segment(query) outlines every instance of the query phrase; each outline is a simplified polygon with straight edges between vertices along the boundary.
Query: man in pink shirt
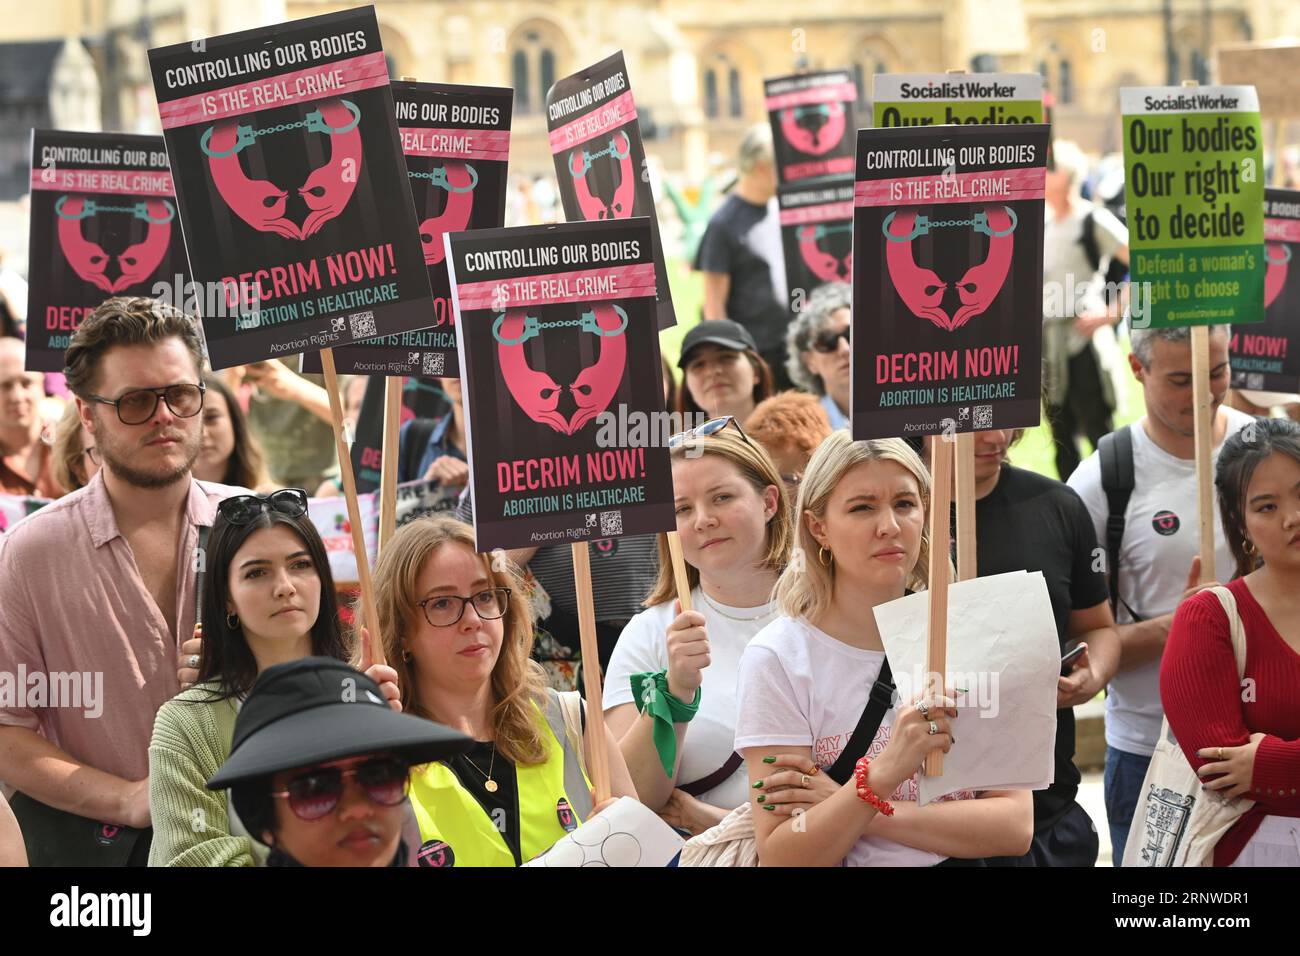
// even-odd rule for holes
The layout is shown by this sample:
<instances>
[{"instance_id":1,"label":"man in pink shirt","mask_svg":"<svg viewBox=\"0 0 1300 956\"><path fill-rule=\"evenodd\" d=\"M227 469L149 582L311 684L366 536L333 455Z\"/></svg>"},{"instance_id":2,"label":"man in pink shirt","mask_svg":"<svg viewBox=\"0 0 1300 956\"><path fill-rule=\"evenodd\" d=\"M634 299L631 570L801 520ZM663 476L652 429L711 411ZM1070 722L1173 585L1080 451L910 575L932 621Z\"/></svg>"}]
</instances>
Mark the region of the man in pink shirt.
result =
<instances>
[{"instance_id":1,"label":"man in pink shirt","mask_svg":"<svg viewBox=\"0 0 1300 956\"><path fill-rule=\"evenodd\" d=\"M36 802L104 825L57 819L43 841L49 862L81 859L98 844L109 859L116 840L133 841L129 861L143 864L149 847L148 746L157 709L178 692L178 648L193 632L195 620L195 568L200 526L211 526L218 500L243 490L195 481L190 474L202 441L202 345L194 323L181 312L148 298L108 299L83 321L67 352L66 376L85 426L93 436L104 466L89 485L47 506L15 525L0 546L0 781ZM26 828L20 797L14 807Z\"/></svg>"}]
</instances>

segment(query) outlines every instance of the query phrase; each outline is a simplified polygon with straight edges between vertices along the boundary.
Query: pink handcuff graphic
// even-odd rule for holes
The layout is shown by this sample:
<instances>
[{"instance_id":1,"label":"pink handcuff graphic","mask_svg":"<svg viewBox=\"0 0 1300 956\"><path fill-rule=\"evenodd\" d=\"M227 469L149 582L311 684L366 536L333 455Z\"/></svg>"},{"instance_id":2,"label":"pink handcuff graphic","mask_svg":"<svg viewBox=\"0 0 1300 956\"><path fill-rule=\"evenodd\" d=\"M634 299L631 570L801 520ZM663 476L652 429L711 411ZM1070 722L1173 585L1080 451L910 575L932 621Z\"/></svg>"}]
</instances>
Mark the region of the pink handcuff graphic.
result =
<instances>
[{"instance_id":1,"label":"pink handcuff graphic","mask_svg":"<svg viewBox=\"0 0 1300 956\"><path fill-rule=\"evenodd\" d=\"M799 106L782 110L780 118L782 132L787 142L801 152L811 155L820 155L828 152L840 143L846 127L846 118L844 104L838 102ZM811 118L812 122L801 124L799 121Z\"/></svg>"},{"instance_id":2,"label":"pink handcuff graphic","mask_svg":"<svg viewBox=\"0 0 1300 956\"><path fill-rule=\"evenodd\" d=\"M631 159L630 137L621 128L610 136L604 148L593 152L588 149L591 144L576 148L569 156L569 170L573 179L579 207L587 220L630 218L633 212L636 180ZM623 144L621 150L617 141L621 138ZM602 162L607 156L610 162Z\"/></svg>"},{"instance_id":3,"label":"pink handcuff graphic","mask_svg":"<svg viewBox=\"0 0 1300 956\"><path fill-rule=\"evenodd\" d=\"M849 281L852 267L852 245L842 257L820 247L821 240L833 234L852 232L852 221L846 223L830 224L823 223L801 226L796 232L801 258L815 276L824 282Z\"/></svg>"},{"instance_id":4,"label":"pink handcuff graphic","mask_svg":"<svg viewBox=\"0 0 1300 956\"><path fill-rule=\"evenodd\" d=\"M259 130L233 120L221 121L205 131L200 142L218 191L233 212L254 229L300 240L309 238L343 211L355 190L362 158L362 142L359 129L360 109L349 100L335 98L323 102L299 122L282 124ZM268 181L251 179L243 171L237 155L261 137L299 129L330 136L331 160L312 171L297 191L310 211L299 225L285 216L289 192Z\"/></svg>"},{"instance_id":5,"label":"pink handcuff graphic","mask_svg":"<svg viewBox=\"0 0 1300 956\"><path fill-rule=\"evenodd\" d=\"M987 206L966 220L936 220L913 209L901 209L886 215L881 228L886 240L886 258L889 274L900 297L913 314L949 331L959 328L989 308L1002 288L1010 269L1013 247L1013 234L1018 224L1016 212L1010 206ZM970 267L955 285L961 305L950 318L940 303L948 286L933 270L919 266L914 260L913 241L935 229L968 227L990 237L988 254L983 262Z\"/></svg>"},{"instance_id":6,"label":"pink handcuff graphic","mask_svg":"<svg viewBox=\"0 0 1300 956\"><path fill-rule=\"evenodd\" d=\"M473 203L473 192L478 183L478 174L472 165L458 161L448 161L444 165L427 172L408 171L408 178L429 181L433 187L445 190L449 194L441 214L423 220L419 226L425 264L432 265L441 262L446 254L442 238L445 233L464 230L468 225Z\"/></svg>"},{"instance_id":7,"label":"pink handcuff graphic","mask_svg":"<svg viewBox=\"0 0 1300 956\"><path fill-rule=\"evenodd\" d=\"M498 359L506 385L516 403L533 421L543 424L562 434L573 435L607 408L621 384L626 364L626 342L623 334L628 324L627 314L619 305L598 304L583 312L579 319L543 323L524 309L509 309L494 320L492 332L497 344ZM568 386L560 386L549 374L531 368L524 353L524 343L548 328L575 327L601 338L599 357L595 363L583 369ZM569 390L577 408L568 419L557 408L565 387Z\"/></svg>"},{"instance_id":8,"label":"pink handcuff graphic","mask_svg":"<svg viewBox=\"0 0 1300 956\"><path fill-rule=\"evenodd\" d=\"M1265 275L1264 296L1264 308L1269 308L1285 286L1292 253L1290 246L1283 243L1270 242L1266 244L1265 255L1267 266Z\"/></svg>"},{"instance_id":9,"label":"pink handcuff graphic","mask_svg":"<svg viewBox=\"0 0 1300 956\"><path fill-rule=\"evenodd\" d=\"M170 200L158 198L139 201L127 206L105 205L93 199L66 195L59 198L54 208L58 221L57 232L60 246L69 264L79 277L110 293L120 292L148 279L166 256L171 241L171 223L175 216L175 208ZM128 247L116 256L119 272L113 279L107 275L107 270L114 257L105 251L99 243L85 238L82 232L82 220L108 212L127 213L149 224L144 240Z\"/></svg>"}]
</instances>

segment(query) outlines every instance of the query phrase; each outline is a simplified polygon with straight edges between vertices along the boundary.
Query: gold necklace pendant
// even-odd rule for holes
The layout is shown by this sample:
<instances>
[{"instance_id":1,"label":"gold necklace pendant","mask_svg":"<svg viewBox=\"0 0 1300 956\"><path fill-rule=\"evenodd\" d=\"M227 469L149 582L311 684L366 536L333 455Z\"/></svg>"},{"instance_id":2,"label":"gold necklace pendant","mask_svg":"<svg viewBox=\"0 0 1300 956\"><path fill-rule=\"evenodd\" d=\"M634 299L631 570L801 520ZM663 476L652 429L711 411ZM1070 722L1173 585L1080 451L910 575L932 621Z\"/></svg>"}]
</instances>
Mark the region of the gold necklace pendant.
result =
<instances>
[{"instance_id":1,"label":"gold necklace pendant","mask_svg":"<svg viewBox=\"0 0 1300 956\"><path fill-rule=\"evenodd\" d=\"M494 780L489 777L485 782L485 789L491 793L495 793L498 789L498 785Z\"/></svg>"}]
</instances>

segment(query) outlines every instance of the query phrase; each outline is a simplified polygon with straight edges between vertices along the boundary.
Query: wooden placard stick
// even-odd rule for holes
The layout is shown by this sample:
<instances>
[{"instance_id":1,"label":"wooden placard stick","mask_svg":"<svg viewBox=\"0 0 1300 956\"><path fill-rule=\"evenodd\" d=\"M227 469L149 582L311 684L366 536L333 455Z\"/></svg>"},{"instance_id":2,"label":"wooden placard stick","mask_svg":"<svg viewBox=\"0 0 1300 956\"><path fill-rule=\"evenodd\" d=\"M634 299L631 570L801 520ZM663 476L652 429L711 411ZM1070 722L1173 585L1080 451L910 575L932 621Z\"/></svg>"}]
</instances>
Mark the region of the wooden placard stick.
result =
<instances>
[{"instance_id":1,"label":"wooden placard stick","mask_svg":"<svg viewBox=\"0 0 1300 956\"><path fill-rule=\"evenodd\" d=\"M977 577L976 519L975 514L974 432L957 434L955 464L956 532L957 580L962 581Z\"/></svg>"},{"instance_id":2,"label":"wooden placard stick","mask_svg":"<svg viewBox=\"0 0 1300 956\"><path fill-rule=\"evenodd\" d=\"M682 613L693 610L691 596L691 590L682 551L678 532L674 530L666 533L668 547L670 555L675 586Z\"/></svg>"},{"instance_id":3,"label":"wooden placard stick","mask_svg":"<svg viewBox=\"0 0 1300 956\"><path fill-rule=\"evenodd\" d=\"M603 715L602 679L595 625L594 601L589 560L588 543L584 541L571 544L580 633L580 645L586 704L588 751L588 768L595 793L594 803L598 805L611 797L610 776Z\"/></svg>"},{"instance_id":4,"label":"wooden placard stick","mask_svg":"<svg viewBox=\"0 0 1300 956\"><path fill-rule=\"evenodd\" d=\"M396 496L402 404L403 377L397 376L385 378L384 425L381 450L381 477L379 507L378 548L381 552L396 530Z\"/></svg>"},{"instance_id":5,"label":"wooden placard stick","mask_svg":"<svg viewBox=\"0 0 1300 956\"><path fill-rule=\"evenodd\" d=\"M931 465L930 540L928 574L929 613L927 631L927 693L932 696L942 696L945 690L946 654L946 635L950 558L950 511L952 488L949 476L953 473L953 442L942 434L931 439ZM926 757L924 771L927 776L940 776L943 772L943 753L933 752Z\"/></svg>"},{"instance_id":6,"label":"wooden placard stick","mask_svg":"<svg viewBox=\"0 0 1300 956\"><path fill-rule=\"evenodd\" d=\"M369 630L371 659L373 664L385 664L386 660L374 600L374 595L350 452L343 431L343 412L332 350L327 348L320 352L326 388L330 403L334 435L358 572L364 621Z\"/></svg>"}]
</instances>

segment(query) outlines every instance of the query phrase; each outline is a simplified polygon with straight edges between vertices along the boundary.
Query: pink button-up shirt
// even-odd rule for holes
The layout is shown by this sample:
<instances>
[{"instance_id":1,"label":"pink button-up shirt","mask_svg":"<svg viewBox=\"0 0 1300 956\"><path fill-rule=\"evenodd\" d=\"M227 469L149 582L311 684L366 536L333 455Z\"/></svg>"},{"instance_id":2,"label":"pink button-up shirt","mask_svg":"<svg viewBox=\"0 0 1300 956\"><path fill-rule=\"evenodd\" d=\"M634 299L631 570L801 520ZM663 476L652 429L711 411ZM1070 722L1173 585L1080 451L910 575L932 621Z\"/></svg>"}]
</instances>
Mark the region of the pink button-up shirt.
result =
<instances>
[{"instance_id":1,"label":"pink button-up shirt","mask_svg":"<svg viewBox=\"0 0 1300 956\"><path fill-rule=\"evenodd\" d=\"M34 729L76 760L128 780L144 779L148 772L148 748L157 709L178 692L177 644L193 634L196 613L194 552L198 542L198 527L212 525L218 501L245 490L192 479L179 541L176 586L177 631L173 634L145 585L128 542L119 531L101 472L86 487L53 502L18 523L0 541L0 725ZM44 700L37 694L44 683Z\"/></svg>"}]
</instances>

